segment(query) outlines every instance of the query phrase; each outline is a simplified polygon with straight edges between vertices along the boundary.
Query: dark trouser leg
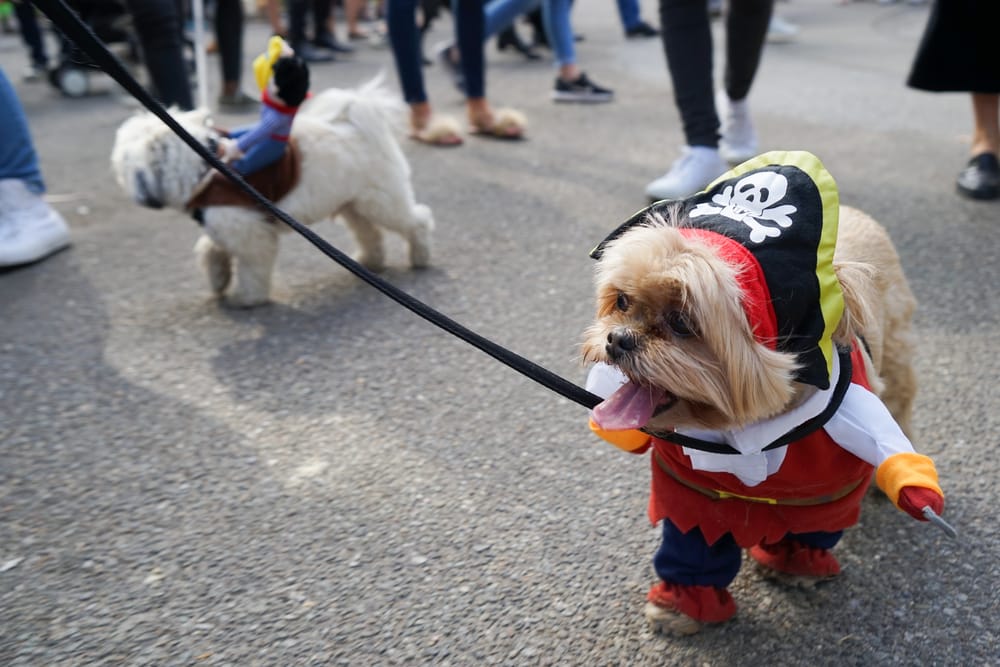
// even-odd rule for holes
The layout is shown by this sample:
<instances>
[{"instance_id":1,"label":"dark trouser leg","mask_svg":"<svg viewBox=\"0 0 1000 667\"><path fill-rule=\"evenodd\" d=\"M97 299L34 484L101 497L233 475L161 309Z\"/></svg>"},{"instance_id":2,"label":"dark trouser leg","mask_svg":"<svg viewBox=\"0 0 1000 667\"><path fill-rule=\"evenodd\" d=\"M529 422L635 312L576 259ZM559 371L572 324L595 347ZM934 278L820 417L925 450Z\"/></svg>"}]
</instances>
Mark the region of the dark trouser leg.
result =
<instances>
[{"instance_id":1,"label":"dark trouser leg","mask_svg":"<svg viewBox=\"0 0 1000 667\"><path fill-rule=\"evenodd\" d=\"M386 0L387 24L390 44L404 97L407 103L413 104L428 101L424 85L419 32L416 25L416 0Z\"/></svg>"},{"instance_id":2,"label":"dark trouser leg","mask_svg":"<svg viewBox=\"0 0 1000 667\"><path fill-rule=\"evenodd\" d=\"M719 122L714 103L712 38L707 0L660 0L659 8L662 31L661 36L674 91L676 104L681 116L686 142L690 146L717 147L719 136ZM737 0L732 4L738 4L745 0Z\"/></svg>"},{"instance_id":3,"label":"dark trouser leg","mask_svg":"<svg viewBox=\"0 0 1000 667\"><path fill-rule=\"evenodd\" d=\"M461 65L464 78L464 87L467 98L481 98L485 96L485 88L483 44L485 37L485 14L482 0L452 0L452 8L455 19L457 42L461 59Z\"/></svg>"},{"instance_id":4,"label":"dark trouser leg","mask_svg":"<svg viewBox=\"0 0 1000 667\"><path fill-rule=\"evenodd\" d=\"M309 6L308 0L287 0L288 22L288 32L289 42L292 48L296 49L306 42L306 17Z\"/></svg>"},{"instance_id":5,"label":"dark trouser leg","mask_svg":"<svg viewBox=\"0 0 1000 667\"><path fill-rule=\"evenodd\" d=\"M726 47L725 88L730 100L743 100L748 95L758 67L763 49L772 12L774 0L738 0L730 2L726 21Z\"/></svg>"},{"instance_id":6,"label":"dark trouser leg","mask_svg":"<svg viewBox=\"0 0 1000 667\"><path fill-rule=\"evenodd\" d=\"M32 63L37 66L48 67L48 59L42 34L38 22L34 7L29 1L14 2L14 10L16 14L22 39L29 50Z\"/></svg>"},{"instance_id":7,"label":"dark trouser leg","mask_svg":"<svg viewBox=\"0 0 1000 667\"><path fill-rule=\"evenodd\" d=\"M126 0L142 48L144 61L161 102L166 106L176 106L184 110L194 108L188 75L188 68L183 56L182 23L180 12L175 0Z\"/></svg>"},{"instance_id":8,"label":"dark trouser leg","mask_svg":"<svg viewBox=\"0 0 1000 667\"><path fill-rule=\"evenodd\" d=\"M216 0L214 27L219 51L223 82L238 84L241 78L243 45L244 19L243 5L241 0Z\"/></svg>"}]
</instances>

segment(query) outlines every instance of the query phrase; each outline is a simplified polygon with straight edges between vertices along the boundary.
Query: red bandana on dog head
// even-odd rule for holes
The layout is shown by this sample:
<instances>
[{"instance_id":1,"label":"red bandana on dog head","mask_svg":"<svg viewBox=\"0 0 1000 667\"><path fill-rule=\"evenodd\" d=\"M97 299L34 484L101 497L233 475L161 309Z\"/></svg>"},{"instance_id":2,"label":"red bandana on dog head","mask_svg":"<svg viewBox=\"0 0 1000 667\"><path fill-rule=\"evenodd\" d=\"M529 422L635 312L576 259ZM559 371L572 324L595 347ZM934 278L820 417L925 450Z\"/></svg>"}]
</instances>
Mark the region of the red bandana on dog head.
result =
<instances>
[{"instance_id":1,"label":"red bandana on dog head","mask_svg":"<svg viewBox=\"0 0 1000 667\"><path fill-rule=\"evenodd\" d=\"M843 296L832 266L837 234L839 199L835 181L815 156L806 152L770 152L738 166L715 181L706 190L681 201L660 201L634 215L615 231L590 254L598 259L606 243L622 235L628 228L648 223L650 213L680 205L679 228L685 237L702 239L715 246L723 260L743 268L738 279L745 295L742 304L757 339L773 349L796 354L801 367L795 379L826 390L830 384L834 351L832 336L844 310Z\"/></svg>"}]
</instances>

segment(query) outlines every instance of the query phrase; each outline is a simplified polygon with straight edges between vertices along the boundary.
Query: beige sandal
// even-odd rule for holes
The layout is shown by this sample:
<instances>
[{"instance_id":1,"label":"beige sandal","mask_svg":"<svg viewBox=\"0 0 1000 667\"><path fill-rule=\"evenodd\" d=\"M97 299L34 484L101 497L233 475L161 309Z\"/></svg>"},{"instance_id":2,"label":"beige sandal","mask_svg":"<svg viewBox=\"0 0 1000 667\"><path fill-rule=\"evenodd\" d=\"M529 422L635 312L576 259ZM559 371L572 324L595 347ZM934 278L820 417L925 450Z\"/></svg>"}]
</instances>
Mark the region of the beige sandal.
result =
<instances>
[{"instance_id":1,"label":"beige sandal","mask_svg":"<svg viewBox=\"0 0 1000 667\"><path fill-rule=\"evenodd\" d=\"M411 129L410 137L415 140L429 145L443 147L452 147L461 145L463 141L461 136L459 123L453 118L445 116L431 117L422 128L415 128Z\"/></svg>"},{"instance_id":2,"label":"beige sandal","mask_svg":"<svg viewBox=\"0 0 1000 667\"><path fill-rule=\"evenodd\" d=\"M470 127L469 132L474 135L505 140L523 140L526 129L526 118L523 113L511 108L501 108L489 113L482 113L470 118Z\"/></svg>"}]
</instances>

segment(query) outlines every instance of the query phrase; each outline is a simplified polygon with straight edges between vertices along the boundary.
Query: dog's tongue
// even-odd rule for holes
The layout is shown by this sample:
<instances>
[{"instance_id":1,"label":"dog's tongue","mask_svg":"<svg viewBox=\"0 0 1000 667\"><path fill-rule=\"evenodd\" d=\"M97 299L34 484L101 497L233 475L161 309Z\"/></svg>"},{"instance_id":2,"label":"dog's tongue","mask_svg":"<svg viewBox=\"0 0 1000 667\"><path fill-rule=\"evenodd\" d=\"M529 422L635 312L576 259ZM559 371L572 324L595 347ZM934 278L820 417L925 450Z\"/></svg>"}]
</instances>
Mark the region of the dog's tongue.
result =
<instances>
[{"instance_id":1,"label":"dog's tongue","mask_svg":"<svg viewBox=\"0 0 1000 667\"><path fill-rule=\"evenodd\" d=\"M591 414L598 426L606 430L621 430L638 429L645 425L653 415L654 411L667 395L664 390L640 385L629 381L601 403L594 407Z\"/></svg>"}]
</instances>

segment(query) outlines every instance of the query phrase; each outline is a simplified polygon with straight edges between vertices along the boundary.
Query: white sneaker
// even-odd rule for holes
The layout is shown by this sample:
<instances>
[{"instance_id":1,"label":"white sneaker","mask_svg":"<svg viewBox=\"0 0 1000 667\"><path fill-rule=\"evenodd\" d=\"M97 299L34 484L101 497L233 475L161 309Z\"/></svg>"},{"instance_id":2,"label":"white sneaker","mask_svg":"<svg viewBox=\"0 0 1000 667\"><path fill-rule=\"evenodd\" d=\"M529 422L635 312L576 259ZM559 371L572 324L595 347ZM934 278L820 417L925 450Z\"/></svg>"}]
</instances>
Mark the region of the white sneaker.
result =
<instances>
[{"instance_id":1,"label":"white sneaker","mask_svg":"<svg viewBox=\"0 0 1000 667\"><path fill-rule=\"evenodd\" d=\"M16 179L1 179L0 184L0 268L35 262L69 245L69 230L63 218L41 196L30 191L22 180Z\"/></svg>"},{"instance_id":2,"label":"white sneaker","mask_svg":"<svg viewBox=\"0 0 1000 667\"><path fill-rule=\"evenodd\" d=\"M793 41L799 32L799 27L791 23L772 13L766 37L767 41L773 43L785 43Z\"/></svg>"},{"instance_id":3,"label":"white sneaker","mask_svg":"<svg viewBox=\"0 0 1000 667\"><path fill-rule=\"evenodd\" d=\"M722 158L717 149L703 146L685 146L682 155L663 176L649 183L644 192L651 200L676 199L683 198L701 191L719 176L728 171L729 166Z\"/></svg>"},{"instance_id":4,"label":"white sneaker","mask_svg":"<svg viewBox=\"0 0 1000 667\"><path fill-rule=\"evenodd\" d=\"M716 104L721 124L720 133L719 151L723 159L733 165L742 163L758 154L758 140L750 116L750 112L747 100L734 101L729 99L724 90L720 90L716 97Z\"/></svg>"}]
</instances>

